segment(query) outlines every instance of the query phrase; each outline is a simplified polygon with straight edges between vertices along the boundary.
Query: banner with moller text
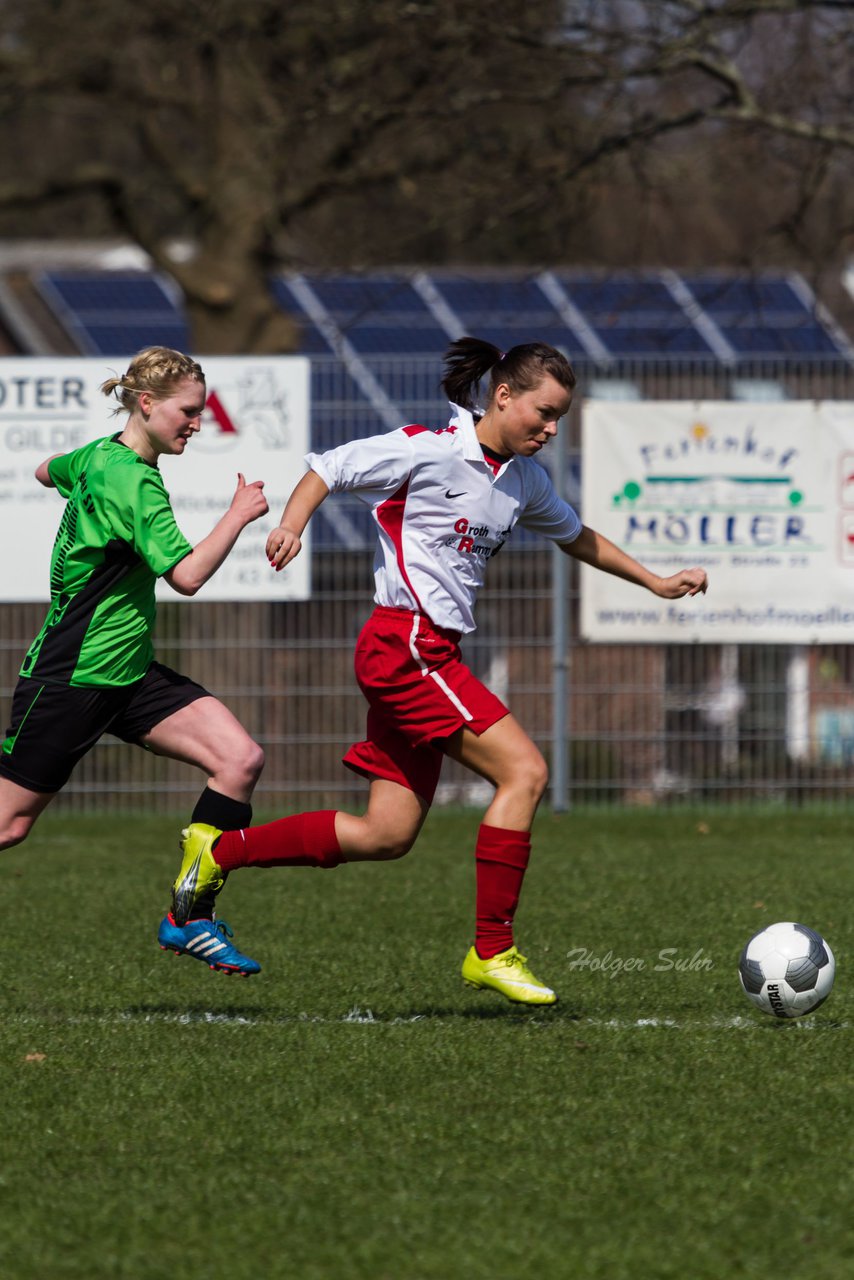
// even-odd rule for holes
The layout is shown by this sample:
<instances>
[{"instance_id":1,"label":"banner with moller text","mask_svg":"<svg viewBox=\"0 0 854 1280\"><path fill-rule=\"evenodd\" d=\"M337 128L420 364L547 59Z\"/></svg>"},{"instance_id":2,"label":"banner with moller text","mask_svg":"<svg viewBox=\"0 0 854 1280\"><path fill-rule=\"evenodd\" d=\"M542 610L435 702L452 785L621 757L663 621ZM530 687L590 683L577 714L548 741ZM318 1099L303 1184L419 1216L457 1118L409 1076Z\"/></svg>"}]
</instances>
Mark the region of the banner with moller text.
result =
<instances>
[{"instance_id":1,"label":"banner with moller text","mask_svg":"<svg viewBox=\"0 0 854 1280\"><path fill-rule=\"evenodd\" d=\"M310 537L303 538L303 551L287 569L277 574L270 569L263 550L268 532L278 522L288 495L305 470L303 459L309 448L309 361L302 357L200 357L206 377L208 398L200 432L192 438L182 457L161 457L159 464L179 527L194 546L206 536L229 507L240 471L247 481L264 480L269 514L245 528L227 560L195 598L209 601L306 599L310 593ZM122 429L127 415L110 416L117 402L99 392L101 382L127 369L128 357L109 358L0 358L0 601L48 601L50 552L65 503L56 491L39 485L33 473L41 461ZM187 600L161 580L156 586L159 600Z\"/></svg>"},{"instance_id":2,"label":"banner with moller text","mask_svg":"<svg viewBox=\"0 0 854 1280\"><path fill-rule=\"evenodd\" d=\"M581 571L581 628L584 639L601 642L854 643L854 402L801 402L757 404L728 402L590 402L583 410L583 520L662 577L697 564L706 568L710 581L707 595L670 601L584 565Z\"/></svg>"}]
</instances>

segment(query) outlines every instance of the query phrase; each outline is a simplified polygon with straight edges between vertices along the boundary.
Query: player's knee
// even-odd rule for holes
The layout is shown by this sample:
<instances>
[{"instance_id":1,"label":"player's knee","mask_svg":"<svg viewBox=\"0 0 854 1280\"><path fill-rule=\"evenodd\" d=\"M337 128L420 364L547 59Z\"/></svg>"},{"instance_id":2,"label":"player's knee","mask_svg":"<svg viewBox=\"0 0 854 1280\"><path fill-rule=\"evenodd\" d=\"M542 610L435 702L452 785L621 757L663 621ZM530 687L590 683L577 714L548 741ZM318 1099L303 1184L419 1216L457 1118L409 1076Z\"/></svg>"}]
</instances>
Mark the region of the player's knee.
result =
<instances>
[{"instance_id":1,"label":"player's knee","mask_svg":"<svg viewBox=\"0 0 854 1280\"><path fill-rule=\"evenodd\" d=\"M520 763L517 778L518 784L535 803L539 803L545 793L549 779L549 773L547 763L539 751L534 748Z\"/></svg>"},{"instance_id":2,"label":"player's knee","mask_svg":"<svg viewBox=\"0 0 854 1280\"><path fill-rule=\"evenodd\" d=\"M244 765L248 778L254 783L258 781L265 765L265 754L263 748L255 741L250 739L245 754Z\"/></svg>"},{"instance_id":3,"label":"player's knee","mask_svg":"<svg viewBox=\"0 0 854 1280\"><path fill-rule=\"evenodd\" d=\"M10 848L23 842L27 837L32 827L34 821L30 816L17 815L8 820L0 830L0 850Z\"/></svg>"},{"instance_id":4,"label":"player's knee","mask_svg":"<svg viewBox=\"0 0 854 1280\"><path fill-rule=\"evenodd\" d=\"M261 774L265 763L265 755L261 746L248 737L241 742L239 748L228 753L227 759L224 763L224 768L234 775L234 781L240 785L254 786Z\"/></svg>"},{"instance_id":5,"label":"player's knee","mask_svg":"<svg viewBox=\"0 0 854 1280\"><path fill-rule=\"evenodd\" d=\"M374 860L388 861L400 859L410 851L414 843L415 837L403 834L388 832L379 834L374 843Z\"/></svg>"}]
</instances>

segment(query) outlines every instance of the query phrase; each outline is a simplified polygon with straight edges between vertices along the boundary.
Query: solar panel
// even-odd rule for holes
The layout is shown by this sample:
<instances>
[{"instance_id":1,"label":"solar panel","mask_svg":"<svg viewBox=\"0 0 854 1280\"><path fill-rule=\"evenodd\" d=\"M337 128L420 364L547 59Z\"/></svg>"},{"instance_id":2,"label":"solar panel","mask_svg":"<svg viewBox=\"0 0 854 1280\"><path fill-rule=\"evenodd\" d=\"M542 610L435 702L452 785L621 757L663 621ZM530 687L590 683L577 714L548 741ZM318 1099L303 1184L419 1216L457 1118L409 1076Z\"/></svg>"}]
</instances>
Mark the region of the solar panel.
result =
<instances>
[{"instance_id":1,"label":"solar panel","mask_svg":"<svg viewBox=\"0 0 854 1280\"><path fill-rule=\"evenodd\" d=\"M670 291L659 277L640 275L627 278L623 276L585 277L573 272L555 271L555 275L564 286L572 302L587 315L597 314L603 317L633 314L680 314L680 310Z\"/></svg>"},{"instance_id":2,"label":"solar panel","mask_svg":"<svg viewBox=\"0 0 854 1280\"><path fill-rule=\"evenodd\" d=\"M158 277L145 272L99 273L46 272L36 276L35 282L43 298L62 322L69 333L87 354L130 355L148 345L165 345L186 350L190 339L189 330L182 313Z\"/></svg>"},{"instance_id":3,"label":"solar panel","mask_svg":"<svg viewBox=\"0 0 854 1280\"><path fill-rule=\"evenodd\" d=\"M769 312L794 312L801 315L808 315L802 302L786 278L753 277L747 278L711 275L692 276L684 277L686 284L695 298L706 311L712 314L719 312L754 316Z\"/></svg>"},{"instance_id":4,"label":"solar panel","mask_svg":"<svg viewBox=\"0 0 854 1280\"><path fill-rule=\"evenodd\" d=\"M653 356L661 358L687 356L711 356L712 349L703 337L695 328L654 315L640 315L632 325L616 322L604 322L596 316L589 316L591 326L610 352L617 356Z\"/></svg>"},{"instance_id":5,"label":"solar panel","mask_svg":"<svg viewBox=\"0 0 854 1280\"><path fill-rule=\"evenodd\" d=\"M380 321L387 318L391 323L364 324L347 328L342 331L358 352L368 355L416 354L421 355L442 351L448 344L448 335L436 325L420 325L416 327L405 327L390 317L376 317Z\"/></svg>"},{"instance_id":6,"label":"solar panel","mask_svg":"<svg viewBox=\"0 0 854 1280\"><path fill-rule=\"evenodd\" d=\"M42 278L48 281L59 296L70 309L80 312L107 311L174 311L172 300L157 278L146 273L95 275L73 275L57 272L45 272Z\"/></svg>"},{"instance_id":7,"label":"solar panel","mask_svg":"<svg viewBox=\"0 0 854 1280\"><path fill-rule=\"evenodd\" d=\"M378 273L364 276L350 275L307 275L306 279L327 309L345 323L357 323L362 316L379 313L426 312L425 303L415 291L407 274L398 275Z\"/></svg>"},{"instance_id":8,"label":"solar panel","mask_svg":"<svg viewBox=\"0 0 854 1280\"><path fill-rule=\"evenodd\" d=\"M149 346L165 346L181 351L187 351L190 341L190 333L186 324L179 320L159 320L153 317L149 322L124 324L119 321L106 323L88 324L85 328L95 354L129 356Z\"/></svg>"},{"instance_id":9,"label":"solar panel","mask_svg":"<svg viewBox=\"0 0 854 1280\"><path fill-rule=\"evenodd\" d=\"M328 339L302 307L299 300L288 286L286 279L277 276L270 281L272 294L282 309L296 319L299 327L298 340L295 354L328 356L334 353L334 349Z\"/></svg>"},{"instance_id":10,"label":"solar panel","mask_svg":"<svg viewBox=\"0 0 854 1280\"><path fill-rule=\"evenodd\" d=\"M734 348L743 356L752 358L761 357L839 355L840 351L836 343L826 331L814 324L806 325L799 323L771 328L766 324L761 326L747 323L740 325L720 324L721 330Z\"/></svg>"},{"instance_id":11,"label":"solar panel","mask_svg":"<svg viewBox=\"0 0 854 1280\"><path fill-rule=\"evenodd\" d=\"M563 351L570 357L584 355L585 351L574 332L562 325L556 325L552 315L548 323L534 314L506 317L470 312L465 318L468 322L466 327L469 334L489 342L504 352L516 345L538 342L544 342Z\"/></svg>"},{"instance_id":12,"label":"solar panel","mask_svg":"<svg viewBox=\"0 0 854 1280\"><path fill-rule=\"evenodd\" d=\"M555 276L564 289L570 301L609 353L614 356L667 358L715 356L713 349L661 275L640 274L633 276L584 276L574 272L556 271Z\"/></svg>"},{"instance_id":13,"label":"solar panel","mask_svg":"<svg viewBox=\"0 0 854 1280\"><path fill-rule=\"evenodd\" d=\"M334 352L326 338L308 318L301 314L295 317L298 324L298 334L297 345L294 353L307 356L328 356Z\"/></svg>"},{"instance_id":14,"label":"solar panel","mask_svg":"<svg viewBox=\"0 0 854 1280\"><path fill-rule=\"evenodd\" d=\"M493 278L432 272L429 278L452 307L459 312L531 312L537 314L550 314L552 324L557 319L556 312L551 308L534 278L530 277Z\"/></svg>"},{"instance_id":15,"label":"solar panel","mask_svg":"<svg viewBox=\"0 0 854 1280\"><path fill-rule=\"evenodd\" d=\"M483 339L504 350L518 344L542 341L561 349L571 356L586 355L586 348L572 328L568 326L546 296L533 276L525 277L520 276L488 278L481 275L463 275L456 273L430 272L431 282L462 324L467 333Z\"/></svg>"},{"instance_id":16,"label":"solar panel","mask_svg":"<svg viewBox=\"0 0 854 1280\"><path fill-rule=\"evenodd\" d=\"M847 356L847 350L825 324L805 285L796 277L759 277L743 278L712 275L685 278L685 283L692 295L714 321L734 350L744 358Z\"/></svg>"},{"instance_id":17,"label":"solar panel","mask_svg":"<svg viewBox=\"0 0 854 1280\"><path fill-rule=\"evenodd\" d=\"M403 355L422 354L442 350L447 343L447 334L413 288L409 277L382 276L352 277L309 276L301 278L303 289L291 289L285 279L275 282L275 293L284 306L298 313L301 325L300 354L337 353L342 340L348 342L355 352L364 355ZM306 309L305 288L313 295L313 312Z\"/></svg>"},{"instance_id":18,"label":"solar panel","mask_svg":"<svg viewBox=\"0 0 854 1280\"><path fill-rule=\"evenodd\" d=\"M598 358L589 336L594 334L603 358L716 358L726 342L739 360L754 357L850 357L850 348L816 307L800 277L780 274L750 277L704 272L679 279L679 293L657 272L607 274L560 270L551 273L570 306L564 307L550 288L548 298L537 274L496 270L469 272L432 271L430 306L408 272L318 274L304 277L327 324L308 314L285 276L270 280L274 297L300 321L299 353L311 356L339 354L342 337L360 358L426 355L438 358L460 327L506 349L520 342L542 340L563 349L572 358ZM192 343L184 316L165 283L152 273L47 271L34 278L44 298L86 354L128 354L155 342L186 348ZM374 363L375 376L386 381Z\"/></svg>"}]
</instances>

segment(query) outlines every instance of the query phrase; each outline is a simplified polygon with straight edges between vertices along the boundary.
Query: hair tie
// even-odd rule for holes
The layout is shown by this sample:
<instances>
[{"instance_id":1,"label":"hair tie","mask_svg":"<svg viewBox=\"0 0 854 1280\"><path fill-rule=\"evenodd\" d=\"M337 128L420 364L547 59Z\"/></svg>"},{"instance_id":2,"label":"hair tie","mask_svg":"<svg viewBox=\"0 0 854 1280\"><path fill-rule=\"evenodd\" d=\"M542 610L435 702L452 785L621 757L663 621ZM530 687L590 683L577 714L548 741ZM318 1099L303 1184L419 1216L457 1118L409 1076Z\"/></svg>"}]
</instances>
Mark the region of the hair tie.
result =
<instances>
[{"instance_id":1,"label":"hair tie","mask_svg":"<svg viewBox=\"0 0 854 1280\"><path fill-rule=\"evenodd\" d=\"M506 352L501 352L499 357L499 361L497 362L500 362L504 360L506 356Z\"/></svg>"}]
</instances>

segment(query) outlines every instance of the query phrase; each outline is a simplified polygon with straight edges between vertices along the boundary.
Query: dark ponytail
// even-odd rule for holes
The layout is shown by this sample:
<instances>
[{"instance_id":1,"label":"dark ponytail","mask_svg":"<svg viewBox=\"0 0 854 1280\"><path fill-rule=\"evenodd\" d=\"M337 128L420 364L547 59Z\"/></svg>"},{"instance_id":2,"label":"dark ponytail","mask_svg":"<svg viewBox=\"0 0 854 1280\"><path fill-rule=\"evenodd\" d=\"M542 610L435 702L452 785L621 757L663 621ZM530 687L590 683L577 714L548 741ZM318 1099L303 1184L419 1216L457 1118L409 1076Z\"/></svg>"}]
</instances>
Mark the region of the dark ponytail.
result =
<instances>
[{"instance_id":1,"label":"dark ponytail","mask_svg":"<svg viewBox=\"0 0 854 1280\"><path fill-rule=\"evenodd\" d=\"M452 343L444 356L445 375L440 385L452 402L470 410L475 409L479 383L491 371L487 405L491 402L498 384L505 383L515 392L531 391L546 376L551 376L569 392L576 386L576 376L568 360L560 351L544 343L530 343L513 346L505 353L489 342L467 335Z\"/></svg>"}]
</instances>

